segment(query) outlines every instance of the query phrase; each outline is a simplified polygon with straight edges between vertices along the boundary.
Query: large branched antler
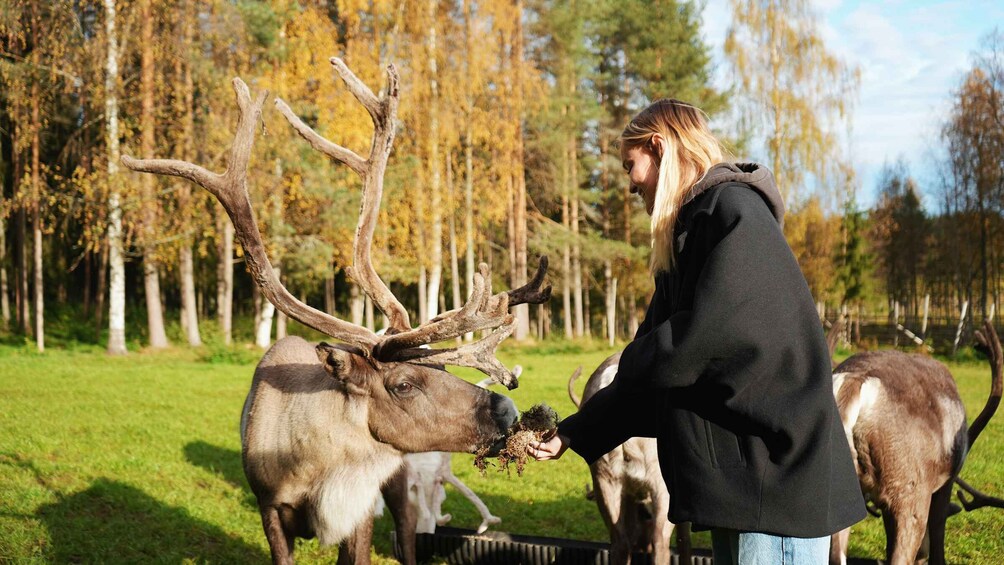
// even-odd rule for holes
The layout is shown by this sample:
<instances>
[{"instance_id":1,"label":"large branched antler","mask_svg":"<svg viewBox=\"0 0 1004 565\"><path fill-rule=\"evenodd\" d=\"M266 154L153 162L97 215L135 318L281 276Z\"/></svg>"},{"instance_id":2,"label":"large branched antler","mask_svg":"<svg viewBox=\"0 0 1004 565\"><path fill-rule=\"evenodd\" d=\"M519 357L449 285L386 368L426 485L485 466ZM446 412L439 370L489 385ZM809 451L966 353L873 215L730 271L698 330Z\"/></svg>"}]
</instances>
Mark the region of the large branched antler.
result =
<instances>
[{"instance_id":1,"label":"large branched antler","mask_svg":"<svg viewBox=\"0 0 1004 565\"><path fill-rule=\"evenodd\" d=\"M971 450L973 445L996 411L1000 403L1004 387L1004 351L995 329L991 321L986 320L982 330L975 331L975 336L979 347L989 358L992 379L991 390L986 403L980 414L974 420L968 429L968 446ZM963 489L957 492L957 496L965 511L971 511L984 507L1004 508L1004 499L987 495L979 491L958 476L953 480ZM969 494L970 498L964 496L963 491Z\"/></svg>"},{"instance_id":2,"label":"large branched antler","mask_svg":"<svg viewBox=\"0 0 1004 565\"><path fill-rule=\"evenodd\" d=\"M547 256L542 256L534 279L522 287L504 293L492 294L491 275L487 265L482 263L474 277L473 292L463 307L445 312L412 330L385 337L379 345L375 357L383 359L393 359L399 351L420 346L449 340L471 332L494 328L504 324L510 308L525 303L540 304L550 299L551 287L541 288L548 264Z\"/></svg>"},{"instance_id":3,"label":"large branched antler","mask_svg":"<svg viewBox=\"0 0 1004 565\"><path fill-rule=\"evenodd\" d=\"M984 328L975 332L976 339L980 347L988 356L991 367L991 389L986 403L982 411L973 421L968 430L968 441L970 450L982 431L995 413L1001 401L1004 390L1004 352L992 322L984 321Z\"/></svg>"},{"instance_id":4,"label":"large branched antler","mask_svg":"<svg viewBox=\"0 0 1004 565\"><path fill-rule=\"evenodd\" d=\"M341 320L309 306L293 297L280 282L269 262L250 202L247 187L247 171L255 135L255 129L261 118L261 110L268 93L263 90L252 102L248 86L239 78L233 78L233 85L239 109L238 123L229 156L227 170L221 175L185 161L165 159L134 159L124 154L121 159L124 166L135 171L180 177L198 184L214 195L228 213L244 251L248 270L264 296L286 315L306 325L337 339L357 345L368 351L377 343L377 336L365 328Z\"/></svg>"},{"instance_id":5,"label":"large branched antler","mask_svg":"<svg viewBox=\"0 0 1004 565\"><path fill-rule=\"evenodd\" d=\"M475 289L463 308L445 313L415 329L411 328L407 311L377 274L372 264L371 249L382 196L384 174L394 138L394 123L399 96L397 72L392 65L387 67L388 81L386 93L379 98L337 58L332 58L331 63L353 95L367 109L375 128L370 154L367 158L324 138L298 118L284 101L276 98L276 106L291 125L311 146L355 171L363 180L362 200L353 249L353 263L350 274L390 320L390 334L382 339L366 329L343 321L310 307L296 299L283 287L269 264L249 200L246 177L255 130L267 92L262 92L252 104L247 86L237 77L233 82L240 113L227 171L222 176L187 162L172 160L136 160L124 155L123 162L131 170L183 177L209 190L222 204L233 222L239 239L246 252L248 268L261 291L280 311L308 326L335 338L358 346L375 362L406 362L424 365L454 365L476 368L511 389L516 388L519 369L510 372L495 356L496 347L514 330L514 318L508 308L523 303L542 303L550 298L551 286L541 289L547 268L547 257L542 257L536 275L527 285L508 292L493 294L491 290L491 274L484 264L475 278ZM467 333L482 330L492 330L490 334L477 342L453 349L424 349L419 346L445 341Z\"/></svg>"},{"instance_id":6,"label":"large branched antler","mask_svg":"<svg viewBox=\"0 0 1004 565\"><path fill-rule=\"evenodd\" d=\"M360 212L353 248L353 265L349 270L349 275L357 281L367 295L388 318L391 328L396 332L410 329L409 315L406 310L375 271L371 257L372 240L378 218L383 188L383 180L395 133L395 120L399 97L399 77L394 65L388 65L387 70L388 83L385 95L380 99L338 58L331 58L330 62L352 94L366 109L374 123L374 133L369 157L364 159L352 151L326 139L307 125L278 97L275 101L276 107L297 132L315 149L335 160L344 163L362 178L363 184Z\"/></svg>"}]
</instances>

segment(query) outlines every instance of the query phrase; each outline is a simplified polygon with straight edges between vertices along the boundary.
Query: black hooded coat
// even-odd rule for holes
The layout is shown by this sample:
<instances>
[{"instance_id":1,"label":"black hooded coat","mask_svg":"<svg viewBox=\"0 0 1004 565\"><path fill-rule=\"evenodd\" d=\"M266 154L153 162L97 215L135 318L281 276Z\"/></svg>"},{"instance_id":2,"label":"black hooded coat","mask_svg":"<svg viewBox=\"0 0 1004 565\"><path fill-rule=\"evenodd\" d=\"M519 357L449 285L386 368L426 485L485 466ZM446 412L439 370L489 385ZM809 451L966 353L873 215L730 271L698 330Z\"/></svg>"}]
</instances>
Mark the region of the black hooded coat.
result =
<instances>
[{"instance_id":1,"label":"black hooded coat","mask_svg":"<svg viewBox=\"0 0 1004 565\"><path fill-rule=\"evenodd\" d=\"M829 352L811 293L781 230L785 207L769 170L753 163L732 163L713 166L680 209L674 237L677 253L674 269L656 275L656 288L644 321L633 340L623 352L615 381L560 424L557 431L568 439L570 447L590 463L632 437L657 437L660 465L671 496L669 519L675 523L690 521L698 528L724 528L806 538L830 535L866 517L865 506L833 395Z\"/></svg>"}]
</instances>

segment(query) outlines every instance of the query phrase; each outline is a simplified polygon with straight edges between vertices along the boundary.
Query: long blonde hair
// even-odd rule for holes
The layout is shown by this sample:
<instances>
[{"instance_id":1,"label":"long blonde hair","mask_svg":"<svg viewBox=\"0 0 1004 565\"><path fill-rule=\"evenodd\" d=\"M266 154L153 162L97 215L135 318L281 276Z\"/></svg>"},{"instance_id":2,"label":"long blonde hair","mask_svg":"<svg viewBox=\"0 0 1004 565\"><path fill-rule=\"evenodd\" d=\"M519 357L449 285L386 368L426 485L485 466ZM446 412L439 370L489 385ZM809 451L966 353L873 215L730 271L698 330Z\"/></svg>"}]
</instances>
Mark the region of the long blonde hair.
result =
<instances>
[{"instance_id":1,"label":"long blonde hair","mask_svg":"<svg viewBox=\"0 0 1004 565\"><path fill-rule=\"evenodd\" d=\"M660 134L667 142L660 159L657 186L651 222L652 251L649 268L653 274L671 270L675 262L675 252L673 239L674 227L681 206L696 183L700 181L712 166L723 161L723 150L721 144L709 130L704 112L692 105L675 99L662 99L653 103L632 119L620 136L622 151L651 143L655 134Z\"/></svg>"}]
</instances>

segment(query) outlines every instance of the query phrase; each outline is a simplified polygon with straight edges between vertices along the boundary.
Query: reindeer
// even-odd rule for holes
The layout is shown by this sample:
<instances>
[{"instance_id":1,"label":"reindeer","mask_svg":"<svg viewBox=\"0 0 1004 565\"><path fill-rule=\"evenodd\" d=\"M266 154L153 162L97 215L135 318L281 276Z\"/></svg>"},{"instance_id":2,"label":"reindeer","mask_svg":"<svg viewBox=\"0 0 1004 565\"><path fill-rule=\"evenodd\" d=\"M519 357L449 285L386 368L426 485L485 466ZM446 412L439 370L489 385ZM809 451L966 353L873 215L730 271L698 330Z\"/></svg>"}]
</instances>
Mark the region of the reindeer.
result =
<instances>
[{"instance_id":1,"label":"reindeer","mask_svg":"<svg viewBox=\"0 0 1004 565\"><path fill-rule=\"evenodd\" d=\"M515 376L495 356L495 349L515 328L509 307L524 303L541 303L549 298L551 288L539 289L548 265L544 257L532 282L513 291L492 294L490 273L485 264L475 276L473 293L464 306L412 329L407 311L373 269L370 251L382 194L384 173L393 141L399 93L397 70L388 65L386 94L378 98L340 59L332 58L331 65L374 122L374 134L368 159L323 138L299 119L279 98L275 105L291 125L311 146L355 171L363 180L362 202L349 273L390 321L387 335L379 337L367 329L330 316L299 301L284 288L268 261L247 192L247 168L267 91L252 99L247 85L238 78L232 80L240 113L226 171L221 175L184 161L121 159L131 170L186 178L212 193L228 213L245 253L247 269L264 296L286 315L343 343L314 345L294 336L275 343L258 363L241 418L242 457L245 473L257 500L273 563L292 564L295 537L318 537L323 545L340 543L339 563L369 563L373 509L382 487L394 497L406 496L406 484L401 479L402 453L436 450L472 452L501 438L518 417L512 401L445 372L443 365L474 367L511 389L516 385ZM420 349L421 345L442 342L476 330L490 332L482 340L453 349ZM399 531L413 531L414 515L395 516Z\"/></svg>"},{"instance_id":2,"label":"reindeer","mask_svg":"<svg viewBox=\"0 0 1004 565\"><path fill-rule=\"evenodd\" d=\"M958 477L968 451L995 411L1001 399L1003 353L992 323L986 322L983 331L976 331L976 339L988 352L992 376L991 393L985 407L967 431L965 411L952 376L943 364L924 356L893 351L860 353L847 359L834 369L834 392L863 493L883 519L887 538L886 559L891 565L902 565L923 557L922 545L928 545L930 564L939 565L945 563L944 548L945 523L951 511L950 502L953 483L957 482L977 499L970 501L958 495L966 509L1002 502L977 492ZM833 535L831 546L830 564L847 564L848 529Z\"/></svg>"},{"instance_id":3,"label":"reindeer","mask_svg":"<svg viewBox=\"0 0 1004 565\"><path fill-rule=\"evenodd\" d=\"M482 519L476 531L479 535L484 532L491 526L501 523L501 518L493 515L483 501L465 484L453 474L451 466L452 454L448 452L435 451L405 454L403 471L406 475L404 479L407 483L407 503L417 511L415 533L435 533L436 527L446 525L452 518L452 514L442 514L442 505L446 497L445 484L450 484L471 502L478 511ZM478 387L486 388L495 381L490 378L477 382ZM382 499L378 503L375 515L382 516L385 505ZM513 372L517 377L522 368L516 365ZM408 511L400 508L395 508L394 515ZM394 499L398 502L406 502L399 499ZM387 498L392 499L393 494Z\"/></svg>"},{"instance_id":4,"label":"reindeer","mask_svg":"<svg viewBox=\"0 0 1004 565\"><path fill-rule=\"evenodd\" d=\"M590 465L596 503L610 535L611 551L610 562L618 564L630 563L633 551L637 548L644 550L651 544L652 563L662 565L671 563L670 541L674 526L668 519L670 495L663 479L658 459L656 438L632 438ZM574 384L581 372L580 366L568 381L568 395L578 409L600 390L611 384L617 372L621 352L605 359L588 379L580 401L574 390ZM681 563L690 563L691 559L689 524L681 524L677 532L677 545Z\"/></svg>"}]
</instances>

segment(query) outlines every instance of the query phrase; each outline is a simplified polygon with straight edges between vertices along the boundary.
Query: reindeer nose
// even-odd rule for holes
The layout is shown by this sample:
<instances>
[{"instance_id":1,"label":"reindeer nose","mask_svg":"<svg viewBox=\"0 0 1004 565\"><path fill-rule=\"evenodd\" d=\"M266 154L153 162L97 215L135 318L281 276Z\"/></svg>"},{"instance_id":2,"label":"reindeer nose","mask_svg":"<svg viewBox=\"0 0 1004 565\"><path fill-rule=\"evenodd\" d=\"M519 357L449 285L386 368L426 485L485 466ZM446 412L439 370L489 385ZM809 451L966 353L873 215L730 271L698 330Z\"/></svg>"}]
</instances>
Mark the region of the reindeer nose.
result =
<instances>
[{"instance_id":1,"label":"reindeer nose","mask_svg":"<svg viewBox=\"0 0 1004 565\"><path fill-rule=\"evenodd\" d=\"M492 414L495 421L503 433L507 432L512 425L518 420L518 411L513 401L508 397L492 392L491 399Z\"/></svg>"}]
</instances>

